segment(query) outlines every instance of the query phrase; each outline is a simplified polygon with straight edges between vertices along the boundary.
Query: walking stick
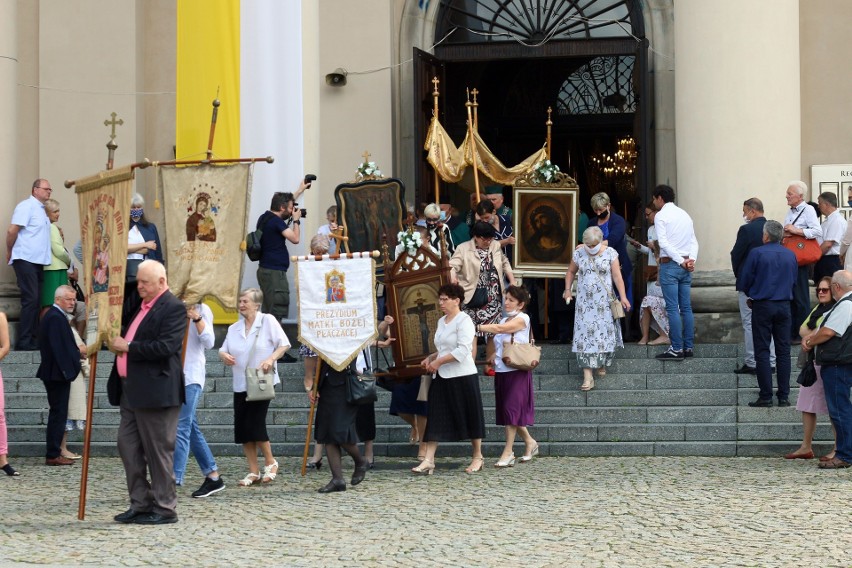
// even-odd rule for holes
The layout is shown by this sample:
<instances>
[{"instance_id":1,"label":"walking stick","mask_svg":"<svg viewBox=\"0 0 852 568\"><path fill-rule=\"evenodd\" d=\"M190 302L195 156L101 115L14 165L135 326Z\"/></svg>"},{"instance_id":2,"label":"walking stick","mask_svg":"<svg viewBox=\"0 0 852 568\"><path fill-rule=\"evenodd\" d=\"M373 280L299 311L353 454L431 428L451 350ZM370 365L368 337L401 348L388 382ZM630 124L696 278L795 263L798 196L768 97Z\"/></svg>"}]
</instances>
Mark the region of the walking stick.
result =
<instances>
[{"instance_id":1,"label":"walking stick","mask_svg":"<svg viewBox=\"0 0 852 568\"><path fill-rule=\"evenodd\" d=\"M303 458L301 470L301 474L303 477L306 475L307 463L314 417L320 372L322 362L318 356L314 379L311 391L313 395L308 418L306 438L303 453Z\"/></svg>"}]
</instances>

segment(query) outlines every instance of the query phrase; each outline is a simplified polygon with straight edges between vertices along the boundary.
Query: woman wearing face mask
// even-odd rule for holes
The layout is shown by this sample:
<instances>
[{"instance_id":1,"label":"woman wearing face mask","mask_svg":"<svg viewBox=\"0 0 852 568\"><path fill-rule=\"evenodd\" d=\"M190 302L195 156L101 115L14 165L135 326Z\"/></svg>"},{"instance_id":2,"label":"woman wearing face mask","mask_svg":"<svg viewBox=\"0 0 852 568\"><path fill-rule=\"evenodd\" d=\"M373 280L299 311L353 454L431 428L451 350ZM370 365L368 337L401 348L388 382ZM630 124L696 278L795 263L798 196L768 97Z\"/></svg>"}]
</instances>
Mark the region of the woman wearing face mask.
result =
<instances>
[{"instance_id":1,"label":"woman wearing face mask","mask_svg":"<svg viewBox=\"0 0 852 568\"><path fill-rule=\"evenodd\" d=\"M590 220L589 227L596 226L602 231L604 244L608 247L616 250L621 267L621 274L625 287L625 292L620 292L619 298L625 298L632 302L633 295L632 282L632 264L627 252L627 240L626 236L627 226L626 220L612 210L609 196L605 193L601 192L591 196L591 206L596 216Z\"/></svg>"},{"instance_id":2,"label":"woman wearing face mask","mask_svg":"<svg viewBox=\"0 0 852 568\"><path fill-rule=\"evenodd\" d=\"M620 324L613 318L609 301L614 283L624 310L630 310L630 303L626 297L618 256L615 250L603 244L603 233L598 227L590 227L583 232L583 246L575 250L565 278L565 291L563 295L567 302L571 301L574 278L579 274L577 282L577 302L575 308L574 336L572 350L576 353L579 364L583 369L584 380L580 390L587 391L594 388L592 369L596 369L599 377L605 376L607 366L611 365L616 347L623 347Z\"/></svg>"},{"instance_id":3,"label":"woman wearing face mask","mask_svg":"<svg viewBox=\"0 0 852 568\"><path fill-rule=\"evenodd\" d=\"M144 260L151 259L163 262L160 242L156 226L145 218L144 211L144 200L141 195L136 193L131 200L130 219L128 234L128 253L125 274L125 296L122 317L122 326L127 325L138 308L141 302L136 285L136 275L139 264Z\"/></svg>"},{"instance_id":4,"label":"woman wearing face mask","mask_svg":"<svg viewBox=\"0 0 852 568\"><path fill-rule=\"evenodd\" d=\"M452 256L455 250L455 246L449 229L442 218L442 212L438 204L433 203L426 206L424 211L428 240L431 247L437 252L439 257L441 254L441 235L443 232L445 245L448 253L448 258Z\"/></svg>"}]
</instances>

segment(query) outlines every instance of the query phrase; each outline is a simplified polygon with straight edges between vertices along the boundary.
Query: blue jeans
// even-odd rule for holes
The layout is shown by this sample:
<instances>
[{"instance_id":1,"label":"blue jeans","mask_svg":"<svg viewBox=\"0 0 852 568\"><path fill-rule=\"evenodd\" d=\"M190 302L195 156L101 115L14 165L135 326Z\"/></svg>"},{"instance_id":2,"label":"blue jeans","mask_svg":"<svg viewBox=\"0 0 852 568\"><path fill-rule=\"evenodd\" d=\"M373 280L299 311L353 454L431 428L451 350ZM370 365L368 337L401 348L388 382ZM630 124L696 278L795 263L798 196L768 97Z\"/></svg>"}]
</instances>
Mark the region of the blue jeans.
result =
<instances>
[{"instance_id":1,"label":"blue jeans","mask_svg":"<svg viewBox=\"0 0 852 568\"><path fill-rule=\"evenodd\" d=\"M849 396L852 391L852 365L822 365L821 372L829 414L836 432L836 442L837 446L836 457L848 463L852 463L852 401Z\"/></svg>"},{"instance_id":2,"label":"blue jeans","mask_svg":"<svg viewBox=\"0 0 852 568\"><path fill-rule=\"evenodd\" d=\"M174 459L174 465L175 481L177 485L182 485L188 458L189 450L193 454L202 472L206 476L218 469L215 460L203 435L199 428L196 415L196 408L202 393L202 385L194 384L185 385L186 402L181 406L177 430Z\"/></svg>"},{"instance_id":3,"label":"blue jeans","mask_svg":"<svg viewBox=\"0 0 852 568\"><path fill-rule=\"evenodd\" d=\"M671 350L694 349L694 319L692 310L690 293L691 289L692 274L674 262L659 264L658 280L664 297L670 328L669 335L671 342Z\"/></svg>"}]
</instances>

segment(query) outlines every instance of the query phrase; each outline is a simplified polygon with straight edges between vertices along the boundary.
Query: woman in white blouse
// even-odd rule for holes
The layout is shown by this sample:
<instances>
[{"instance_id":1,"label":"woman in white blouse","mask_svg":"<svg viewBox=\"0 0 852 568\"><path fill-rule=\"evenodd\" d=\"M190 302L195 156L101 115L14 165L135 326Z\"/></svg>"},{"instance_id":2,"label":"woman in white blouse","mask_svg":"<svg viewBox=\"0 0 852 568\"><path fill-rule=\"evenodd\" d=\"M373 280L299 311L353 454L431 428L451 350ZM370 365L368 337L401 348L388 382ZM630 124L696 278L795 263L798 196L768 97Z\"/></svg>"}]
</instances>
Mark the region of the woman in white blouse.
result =
<instances>
[{"instance_id":1,"label":"woman in white blouse","mask_svg":"<svg viewBox=\"0 0 852 568\"><path fill-rule=\"evenodd\" d=\"M225 340L219 351L219 355L224 364L231 367L233 374L235 443L242 444L249 466L249 472L238 484L242 486L249 486L258 481L269 483L275 479L279 465L273 455L266 427L266 417L270 401L246 401L246 367L259 368L265 372L272 369L274 373L274 385L280 383L275 363L291 346L276 317L260 312L263 299L263 293L257 288L250 288L241 292L238 307L240 319L229 327ZM259 470L257 453L259 447L266 461L262 477ZM254 353L250 361L249 356L254 345Z\"/></svg>"},{"instance_id":2,"label":"woman in white blouse","mask_svg":"<svg viewBox=\"0 0 852 568\"><path fill-rule=\"evenodd\" d=\"M459 284L444 284L438 291L439 307L445 315L439 320L434 340L437 351L424 359L421 364L426 371L433 374L428 396L429 404L427 424L424 437L425 443L425 457L419 466L412 468L412 473L431 474L435 469L434 458L439 442L452 442L470 439L472 446L472 461L465 471L470 474L480 471L483 465L481 443L485 433L484 416L476 366L472 355L475 327L470 317L459 308L464 296L464 290Z\"/></svg>"}]
</instances>

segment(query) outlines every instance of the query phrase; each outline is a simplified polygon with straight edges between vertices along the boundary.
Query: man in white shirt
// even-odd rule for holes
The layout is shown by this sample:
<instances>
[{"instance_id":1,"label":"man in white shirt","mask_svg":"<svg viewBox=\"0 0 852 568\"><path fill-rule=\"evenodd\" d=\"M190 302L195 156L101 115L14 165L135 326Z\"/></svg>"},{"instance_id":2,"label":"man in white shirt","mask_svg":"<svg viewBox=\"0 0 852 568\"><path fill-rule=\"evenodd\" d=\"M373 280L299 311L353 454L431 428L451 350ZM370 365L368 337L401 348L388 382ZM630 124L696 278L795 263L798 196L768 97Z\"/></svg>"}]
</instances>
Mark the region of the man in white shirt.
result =
<instances>
[{"instance_id":1,"label":"man in white shirt","mask_svg":"<svg viewBox=\"0 0 852 568\"><path fill-rule=\"evenodd\" d=\"M672 187L665 185L658 185L653 192L653 203L658 210L654 220L660 251L658 281L665 300L667 313L669 318L671 346L667 351L656 356L657 359L680 361L694 355L694 322L690 297L692 277L698 252L698 244L694 231L693 221L685 211L674 204L675 193Z\"/></svg>"},{"instance_id":2,"label":"man in white shirt","mask_svg":"<svg viewBox=\"0 0 852 568\"><path fill-rule=\"evenodd\" d=\"M808 189L807 185L801 181L791 181L786 191L786 200L790 209L785 217L784 224L784 236L803 236L807 239L819 239L822 234L816 211L804 199ZM794 297L791 307L792 321L791 338L795 341L799 341L798 329L810 313L809 269L807 265L798 267L797 278L793 293Z\"/></svg>"},{"instance_id":3,"label":"man in white shirt","mask_svg":"<svg viewBox=\"0 0 852 568\"><path fill-rule=\"evenodd\" d=\"M184 377L186 401L181 407L177 428L174 461L175 484L182 487L189 454L193 454L205 478L200 488L192 493L192 497L203 498L223 490L225 486L223 479L219 476L217 465L204 436L198 425L196 413L197 405L202 395L206 376L206 363L205 350L213 348L215 338L213 328L213 313L207 305L201 303L187 307L187 317L189 321L184 363Z\"/></svg>"},{"instance_id":4,"label":"man in white shirt","mask_svg":"<svg viewBox=\"0 0 852 568\"><path fill-rule=\"evenodd\" d=\"M45 212L44 203L51 195L52 189L48 180L39 178L33 182L30 197L17 205L14 210L6 239L8 264L13 266L20 291L21 305L16 350L23 351L38 350L38 341L37 336L39 324L40 299L43 282L44 266L51 264L50 231L50 221Z\"/></svg>"},{"instance_id":5,"label":"man in white shirt","mask_svg":"<svg viewBox=\"0 0 852 568\"><path fill-rule=\"evenodd\" d=\"M818 196L818 205L821 213L826 217L821 226L822 235L818 239L823 256L814 266L813 280L816 285L825 276L831 277L837 271L842 269L839 256L841 243L848 224L837 209L837 195L832 192L824 192Z\"/></svg>"}]
</instances>

